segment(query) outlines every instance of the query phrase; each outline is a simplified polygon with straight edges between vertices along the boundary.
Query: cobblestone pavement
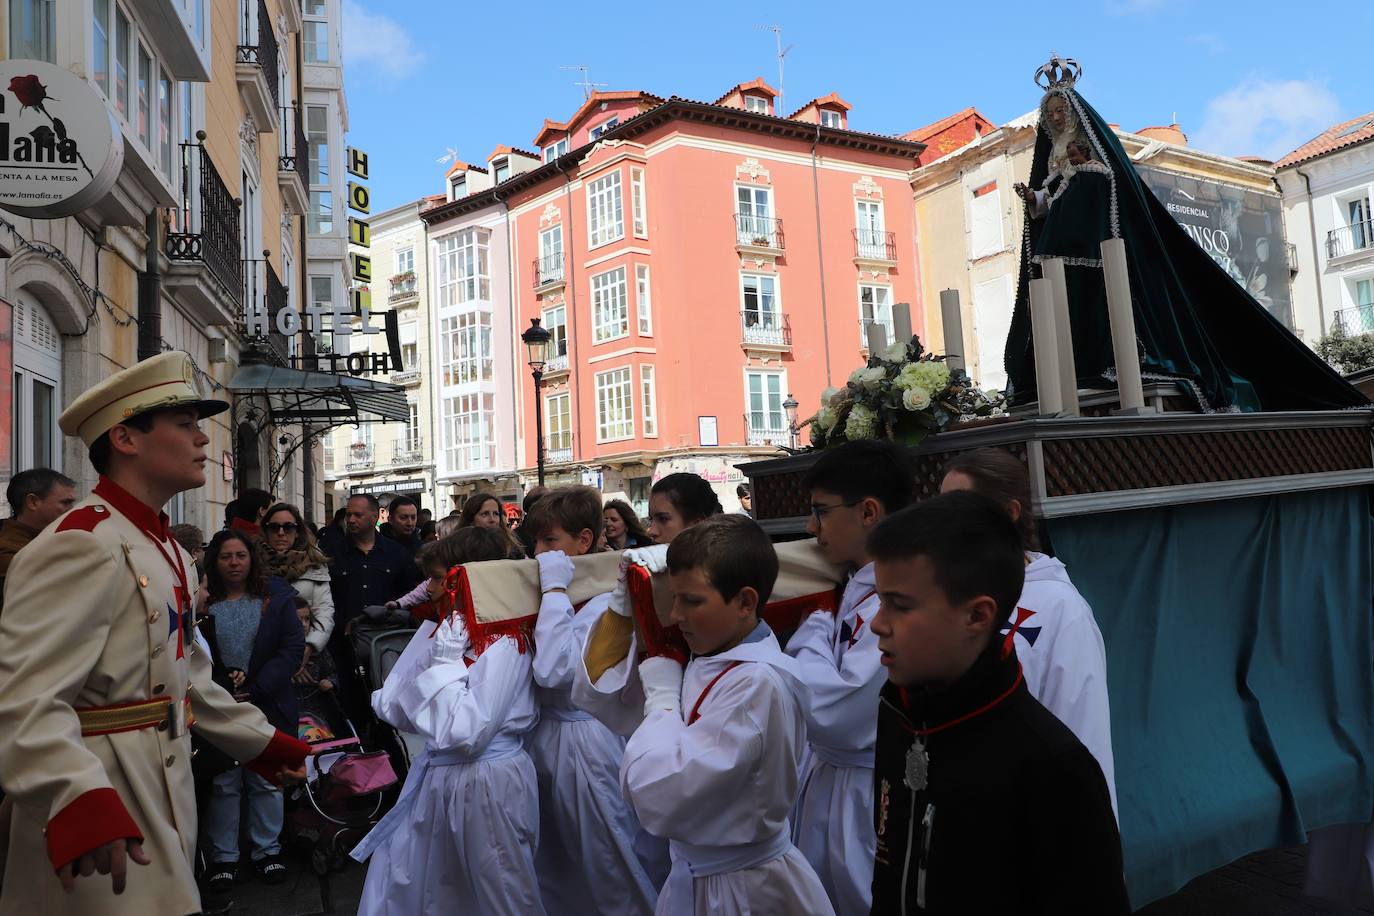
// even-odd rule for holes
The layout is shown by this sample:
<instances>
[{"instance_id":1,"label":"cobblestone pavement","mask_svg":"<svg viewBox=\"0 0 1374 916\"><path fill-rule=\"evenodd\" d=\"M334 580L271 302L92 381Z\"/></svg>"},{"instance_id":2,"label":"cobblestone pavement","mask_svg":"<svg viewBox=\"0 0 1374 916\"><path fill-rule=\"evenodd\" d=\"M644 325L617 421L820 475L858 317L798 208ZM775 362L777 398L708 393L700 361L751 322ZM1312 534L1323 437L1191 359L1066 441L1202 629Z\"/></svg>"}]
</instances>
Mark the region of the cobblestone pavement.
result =
<instances>
[{"instance_id":1,"label":"cobblestone pavement","mask_svg":"<svg viewBox=\"0 0 1374 916\"><path fill-rule=\"evenodd\" d=\"M1181 891L1138 911L1139 916L1374 916L1374 911L1345 909L1301 894L1306 848L1265 850L1195 879ZM290 859L291 876L282 883L271 887L255 880L236 887L231 900L214 901L206 895L206 913L236 916L355 916L365 874L365 866L351 862L322 880L314 874L305 860Z\"/></svg>"}]
</instances>

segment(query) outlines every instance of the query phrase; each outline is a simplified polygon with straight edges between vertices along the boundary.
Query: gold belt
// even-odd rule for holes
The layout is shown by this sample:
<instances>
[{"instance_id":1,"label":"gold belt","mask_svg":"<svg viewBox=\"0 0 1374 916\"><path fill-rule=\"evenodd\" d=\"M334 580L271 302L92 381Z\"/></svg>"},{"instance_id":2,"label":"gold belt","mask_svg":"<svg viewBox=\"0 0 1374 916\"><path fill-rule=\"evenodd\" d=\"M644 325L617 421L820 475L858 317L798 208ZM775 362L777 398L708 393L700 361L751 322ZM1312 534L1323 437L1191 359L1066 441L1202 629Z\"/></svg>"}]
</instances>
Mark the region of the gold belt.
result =
<instances>
[{"instance_id":1,"label":"gold belt","mask_svg":"<svg viewBox=\"0 0 1374 916\"><path fill-rule=\"evenodd\" d=\"M81 728L81 735L85 737L131 731L154 726L164 731L175 724L176 705L170 696L157 696L145 701L75 709ZM185 697L182 702L184 706L185 723L188 727L193 721L190 697Z\"/></svg>"}]
</instances>

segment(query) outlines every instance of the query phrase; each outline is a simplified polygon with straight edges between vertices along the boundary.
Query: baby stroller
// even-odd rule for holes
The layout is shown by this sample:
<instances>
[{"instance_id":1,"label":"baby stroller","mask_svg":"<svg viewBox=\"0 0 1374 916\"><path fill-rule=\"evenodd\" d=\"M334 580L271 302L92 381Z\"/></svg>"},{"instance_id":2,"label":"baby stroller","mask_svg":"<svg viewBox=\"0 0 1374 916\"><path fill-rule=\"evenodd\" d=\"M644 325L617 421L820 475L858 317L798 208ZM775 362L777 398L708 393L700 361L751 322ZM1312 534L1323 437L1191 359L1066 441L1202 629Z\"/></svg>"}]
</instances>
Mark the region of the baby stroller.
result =
<instances>
[{"instance_id":1,"label":"baby stroller","mask_svg":"<svg viewBox=\"0 0 1374 916\"><path fill-rule=\"evenodd\" d=\"M389 789L397 785L397 776L386 751L365 751L352 724L343 714L333 694L320 692L308 709L302 712L299 734L311 746L312 754L307 760L307 781L291 796L296 804L290 815L291 829L298 844L309 846L312 867L321 877L339 868L347 851L372 828L380 818Z\"/></svg>"},{"instance_id":2,"label":"baby stroller","mask_svg":"<svg viewBox=\"0 0 1374 916\"><path fill-rule=\"evenodd\" d=\"M415 624L405 612L387 612L384 607L364 609L366 620L360 619L352 634L352 647L356 664L355 676L371 691L379 690L416 633ZM423 750L424 741L418 736L399 731L373 716L368 726L373 743L391 752L398 774L403 778L408 771L412 760Z\"/></svg>"}]
</instances>

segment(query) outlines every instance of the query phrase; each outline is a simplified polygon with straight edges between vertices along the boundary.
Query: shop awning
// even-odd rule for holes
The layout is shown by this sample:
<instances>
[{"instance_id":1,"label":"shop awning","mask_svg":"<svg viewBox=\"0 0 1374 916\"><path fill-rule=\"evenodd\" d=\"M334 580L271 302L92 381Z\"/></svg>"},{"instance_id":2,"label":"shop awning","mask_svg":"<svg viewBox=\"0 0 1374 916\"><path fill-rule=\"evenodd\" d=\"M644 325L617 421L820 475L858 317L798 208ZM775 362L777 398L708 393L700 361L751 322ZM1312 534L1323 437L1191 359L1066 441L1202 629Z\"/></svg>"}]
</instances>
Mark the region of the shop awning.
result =
<instances>
[{"instance_id":1,"label":"shop awning","mask_svg":"<svg viewBox=\"0 0 1374 916\"><path fill-rule=\"evenodd\" d=\"M270 405L271 418L274 423L300 422L315 424L349 424L383 421L407 422L409 415L404 389L396 385L345 375L304 370L257 363L242 365L227 386L236 394L265 397Z\"/></svg>"}]
</instances>

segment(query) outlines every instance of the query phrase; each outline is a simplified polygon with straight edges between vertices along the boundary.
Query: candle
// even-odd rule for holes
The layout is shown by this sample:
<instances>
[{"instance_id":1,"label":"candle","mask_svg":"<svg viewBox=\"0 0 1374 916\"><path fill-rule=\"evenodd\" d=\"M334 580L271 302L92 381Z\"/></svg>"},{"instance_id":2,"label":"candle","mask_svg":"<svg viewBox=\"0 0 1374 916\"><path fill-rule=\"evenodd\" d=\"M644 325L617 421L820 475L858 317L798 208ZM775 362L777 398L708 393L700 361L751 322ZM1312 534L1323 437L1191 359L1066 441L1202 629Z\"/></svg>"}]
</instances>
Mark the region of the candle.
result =
<instances>
[{"instance_id":1,"label":"candle","mask_svg":"<svg viewBox=\"0 0 1374 916\"><path fill-rule=\"evenodd\" d=\"M913 336L910 307L910 303L900 302L893 306L894 330L896 342L908 344Z\"/></svg>"},{"instance_id":2,"label":"candle","mask_svg":"<svg viewBox=\"0 0 1374 916\"><path fill-rule=\"evenodd\" d=\"M947 364L951 370L967 368L962 352L964 348L963 344L962 321L959 292L955 289L947 289L940 292L940 301L945 353L947 357Z\"/></svg>"},{"instance_id":3,"label":"candle","mask_svg":"<svg viewBox=\"0 0 1374 916\"><path fill-rule=\"evenodd\" d=\"M1102 242L1103 267L1121 411L1142 410L1144 405L1135 323L1133 311L1124 240L1117 238Z\"/></svg>"},{"instance_id":4,"label":"candle","mask_svg":"<svg viewBox=\"0 0 1374 916\"><path fill-rule=\"evenodd\" d=\"M1030 301L1039 409L1040 415L1051 416L1061 413L1063 406L1060 390L1060 377L1058 368L1057 347L1053 309L1053 293L1050 281L1042 278L1030 281Z\"/></svg>"},{"instance_id":5,"label":"candle","mask_svg":"<svg viewBox=\"0 0 1374 916\"><path fill-rule=\"evenodd\" d=\"M868 348L871 355L880 355L887 345L886 328L882 323L871 319L866 328Z\"/></svg>"},{"instance_id":6,"label":"candle","mask_svg":"<svg viewBox=\"0 0 1374 916\"><path fill-rule=\"evenodd\" d=\"M1041 265L1043 276L1051 282L1056 335L1056 350L1059 361L1060 387L1065 415L1079 416L1078 390L1072 331L1068 305L1067 288L1064 263L1062 259L1046 259Z\"/></svg>"}]
</instances>

